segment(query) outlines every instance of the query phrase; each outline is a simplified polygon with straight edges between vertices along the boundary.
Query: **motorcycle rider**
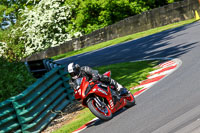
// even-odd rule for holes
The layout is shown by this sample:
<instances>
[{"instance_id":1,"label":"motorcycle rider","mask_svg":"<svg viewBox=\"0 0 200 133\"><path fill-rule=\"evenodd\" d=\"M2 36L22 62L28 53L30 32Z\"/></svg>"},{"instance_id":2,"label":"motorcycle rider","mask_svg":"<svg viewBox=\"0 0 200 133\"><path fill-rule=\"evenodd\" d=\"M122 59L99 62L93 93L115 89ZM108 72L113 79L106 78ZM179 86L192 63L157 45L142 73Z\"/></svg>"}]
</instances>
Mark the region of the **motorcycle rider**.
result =
<instances>
[{"instance_id":1,"label":"motorcycle rider","mask_svg":"<svg viewBox=\"0 0 200 133\"><path fill-rule=\"evenodd\" d=\"M98 80L106 84L113 85L116 90L119 94L121 96L125 96L129 94L129 91L113 79L105 75L103 75L99 74L97 70L94 70L88 66L84 66L80 67L78 64L74 64L73 62L69 64L67 70L68 68L69 75L70 73L71 78L69 82L70 85L73 89L77 87L77 85L75 81L76 79L81 77L86 76L87 80L98 81Z\"/></svg>"}]
</instances>

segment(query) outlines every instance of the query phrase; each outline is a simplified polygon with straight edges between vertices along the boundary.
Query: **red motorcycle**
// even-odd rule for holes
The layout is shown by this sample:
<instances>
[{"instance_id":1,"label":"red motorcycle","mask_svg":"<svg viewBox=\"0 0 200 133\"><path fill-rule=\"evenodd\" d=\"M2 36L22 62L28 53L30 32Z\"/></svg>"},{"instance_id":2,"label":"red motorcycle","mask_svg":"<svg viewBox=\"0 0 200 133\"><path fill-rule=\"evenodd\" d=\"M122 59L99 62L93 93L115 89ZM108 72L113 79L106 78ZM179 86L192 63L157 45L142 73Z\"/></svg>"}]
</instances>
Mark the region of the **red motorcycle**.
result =
<instances>
[{"instance_id":1,"label":"red motorcycle","mask_svg":"<svg viewBox=\"0 0 200 133\"><path fill-rule=\"evenodd\" d=\"M130 93L128 95L124 96L119 96L119 95L116 90L111 89L114 87L112 86L106 85L99 81L93 82L92 80L88 81L87 82L86 77L84 77L76 79L76 82L78 86L75 90L74 88L75 95L75 99L80 100L82 101L82 105L89 108L92 113L96 116L102 120L109 120L112 118L112 114L124 107L130 107L134 105L135 105L135 100L134 96ZM111 73L110 71L103 74L110 77Z\"/></svg>"}]
</instances>

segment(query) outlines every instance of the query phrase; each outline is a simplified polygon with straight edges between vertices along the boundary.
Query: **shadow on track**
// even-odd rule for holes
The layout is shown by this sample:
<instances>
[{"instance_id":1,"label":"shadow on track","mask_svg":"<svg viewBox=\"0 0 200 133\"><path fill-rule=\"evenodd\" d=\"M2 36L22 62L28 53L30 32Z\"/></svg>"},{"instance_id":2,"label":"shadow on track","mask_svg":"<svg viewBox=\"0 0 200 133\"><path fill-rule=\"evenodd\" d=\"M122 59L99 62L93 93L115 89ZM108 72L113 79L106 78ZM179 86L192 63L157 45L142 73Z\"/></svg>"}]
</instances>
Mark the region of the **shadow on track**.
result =
<instances>
[{"instance_id":1,"label":"shadow on track","mask_svg":"<svg viewBox=\"0 0 200 133\"><path fill-rule=\"evenodd\" d=\"M90 52L71 57L61 60L57 61L58 63L63 64L67 64L71 62L75 62L80 64L81 65L88 65L92 67L97 66L106 65L116 63L125 62L144 59L155 58L160 57L177 58L182 55L188 52L197 46L198 41L191 41L193 40L188 41L188 36L193 36L188 32L191 32L191 28L196 28L193 26L199 26L200 24L196 22L191 24L168 30L158 33L141 38L119 44L92 52Z\"/></svg>"}]
</instances>

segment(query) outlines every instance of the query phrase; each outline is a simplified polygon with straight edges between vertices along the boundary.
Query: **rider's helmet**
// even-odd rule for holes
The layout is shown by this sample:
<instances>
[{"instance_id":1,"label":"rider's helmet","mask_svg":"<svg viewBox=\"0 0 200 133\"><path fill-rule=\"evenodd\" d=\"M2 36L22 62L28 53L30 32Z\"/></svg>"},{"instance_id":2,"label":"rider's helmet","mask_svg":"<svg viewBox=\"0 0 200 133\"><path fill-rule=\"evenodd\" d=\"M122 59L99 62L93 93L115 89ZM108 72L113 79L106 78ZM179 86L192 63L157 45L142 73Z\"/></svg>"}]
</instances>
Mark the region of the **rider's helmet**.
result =
<instances>
[{"instance_id":1,"label":"rider's helmet","mask_svg":"<svg viewBox=\"0 0 200 133\"><path fill-rule=\"evenodd\" d=\"M69 64L68 67L68 71L70 75L72 78L73 79L77 79L80 75L80 66L78 64L74 64L73 62Z\"/></svg>"}]
</instances>

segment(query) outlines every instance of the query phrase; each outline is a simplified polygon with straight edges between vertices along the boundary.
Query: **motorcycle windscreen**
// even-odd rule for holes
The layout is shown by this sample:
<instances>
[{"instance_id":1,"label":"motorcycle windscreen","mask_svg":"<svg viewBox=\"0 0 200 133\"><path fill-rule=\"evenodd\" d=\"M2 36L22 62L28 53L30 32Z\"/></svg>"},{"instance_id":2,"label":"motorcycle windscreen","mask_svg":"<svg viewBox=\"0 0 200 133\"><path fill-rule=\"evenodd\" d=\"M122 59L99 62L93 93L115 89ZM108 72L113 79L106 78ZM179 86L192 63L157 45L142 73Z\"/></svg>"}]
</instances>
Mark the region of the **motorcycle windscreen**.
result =
<instances>
[{"instance_id":1,"label":"motorcycle windscreen","mask_svg":"<svg viewBox=\"0 0 200 133\"><path fill-rule=\"evenodd\" d=\"M85 96L85 92L89 84L89 83L90 82L86 81L86 77L81 77L83 78L79 78L75 80L75 82L77 86L75 90L76 91L75 94L75 98L82 98L80 97L84 98Z\"/></svg>"},{"instance_id":2,"label":"motorcycle windscreen","mask_svg":"<svg viewBox=\"0 0 200 133\"><path fill-rule=\"evenodd\" d=\"M76 84L77 87L74 89L78 90L80 88L83 78L79 78L75 80Z\"/></svg>"}]
</instances>

